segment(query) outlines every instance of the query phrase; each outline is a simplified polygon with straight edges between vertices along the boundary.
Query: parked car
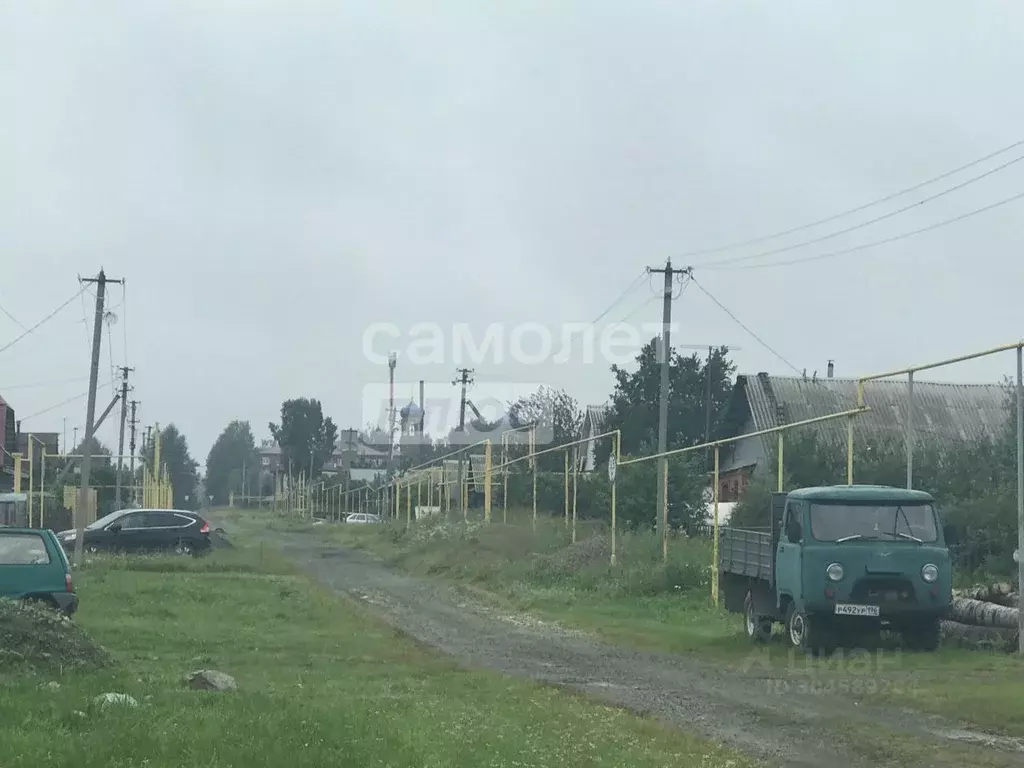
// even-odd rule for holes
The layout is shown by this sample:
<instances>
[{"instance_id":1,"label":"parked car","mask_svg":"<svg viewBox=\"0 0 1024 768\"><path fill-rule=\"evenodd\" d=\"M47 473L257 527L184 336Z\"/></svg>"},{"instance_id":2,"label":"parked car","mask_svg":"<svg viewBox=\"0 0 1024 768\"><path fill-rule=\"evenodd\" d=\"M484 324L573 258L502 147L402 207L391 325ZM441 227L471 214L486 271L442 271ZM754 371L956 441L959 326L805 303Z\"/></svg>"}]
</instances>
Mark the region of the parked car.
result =
<instances>
[{"instance_id":1,"label":"parked car","mask_svg":"<svg viewBox=\"0 0 1024 768\"><path fill-rule=\"evenodd\" d=\"M84 546L87 552L111 551L129 553L169 551L185 555L200 555L211 548L209 523L194 512L174 509L125 509L114 512L95 521L84 529ZM76 529L60 532L57 536L66 549L73 550L75 545Z\"/></svg>"},{"instance_id":2,"label":"parked car","mask_svg":"<svg viewBox=\"0 0 1024 768\"><path fill-rule=\"evenodd\" d=\"M47 604L67 615L74 613L78 606L78 598L73 588L70 564L56 536L52 531L26 528L4 527L0 529L0 597L37 601Z\"/></svg>"},{"instance_id":3,"label":"parked car","mask_svg":"<svg viewBox=\"0 0 1024 768\"><path fill-rule=\"evenodd\" d=\"M381 523L382 521L378 515L366 513L354 513L347 516L345 520L346 523L358 523L362 524Z\"/></svg>"}]
</instances>

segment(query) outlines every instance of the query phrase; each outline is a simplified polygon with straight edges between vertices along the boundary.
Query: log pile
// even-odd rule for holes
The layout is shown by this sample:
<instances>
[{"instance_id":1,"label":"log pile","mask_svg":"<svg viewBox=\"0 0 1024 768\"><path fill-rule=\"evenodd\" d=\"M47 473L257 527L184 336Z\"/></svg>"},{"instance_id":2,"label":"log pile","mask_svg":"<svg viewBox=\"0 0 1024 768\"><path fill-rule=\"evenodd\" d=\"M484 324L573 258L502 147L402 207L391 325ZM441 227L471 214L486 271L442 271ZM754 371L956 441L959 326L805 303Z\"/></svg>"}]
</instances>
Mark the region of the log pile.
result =
<instances>
[{"instance_id":1,"label":"log pile","mask_svg":"<svg viewBox=\"0 0 1024 768\"><path fill-rule=\"evenodd\" d=\"M1006 651L1016 650L1018 645L1019 601L1012 584L1002 582L976 586L963 590L954 590L949 620L942 622L942 634L944 643L964 647Z\"/></svg>"}]
</instances>

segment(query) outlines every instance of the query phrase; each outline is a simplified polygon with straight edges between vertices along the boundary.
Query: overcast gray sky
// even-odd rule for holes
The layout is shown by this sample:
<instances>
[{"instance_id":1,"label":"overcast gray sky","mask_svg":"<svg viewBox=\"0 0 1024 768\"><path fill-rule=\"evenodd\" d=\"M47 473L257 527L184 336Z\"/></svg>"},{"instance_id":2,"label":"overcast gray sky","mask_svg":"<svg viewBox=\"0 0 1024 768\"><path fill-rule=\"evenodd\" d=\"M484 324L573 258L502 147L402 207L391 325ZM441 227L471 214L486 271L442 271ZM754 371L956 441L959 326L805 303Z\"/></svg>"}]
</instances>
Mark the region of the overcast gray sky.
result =
<instances>
[{"instance_id":1,"label":"overcast gray sky","mask_svg":"<svg viewBox=\"0 0 1024 768\"><path fill-rule=\"evenodd\" d=\"M230 419L249 419L260 438L286 397L317 396L341 427L360 425L388 372L363 354L363 330L369 323L471 325L543 323L558 337L561 323L592 320L615 300L646 265L705 263L787 245L877 216L1017 156L1024 147L908 197L776 242L686 259L679 254L797 226L887 194L1023 139L1024 6L1014 2L598 2L280 2L0 1L0 306L30 327L78 290L77 275L104 269L128 283L110 290L117 321L104 336L101 401L109 400L111 365L131 364L143 422L178 423L201 463L216 435ZM1024 337L1020 296L1024 267L1021 201L923 235L850 255L778 268L696 270L697 280L795 366L824 372L828 357L848 376L940 358ZM0 393L23 418L85 391L89 352L82 300L78 299L37 332L0 354ZM966 188L857 232L747 264L810 256L923 227L1024 191L1024 162ZM742 372L792 373L692 285L675 304L680 344L732 343ZM603 402L612 386L606 362L535 365L477 364L478 387L545 383L565 387L583 403ZM421 377L447 389L457 361L417 366L398 360L399 400L407 399ZM994 381L1014 370L1013 353L937 373L931 379ZM643 282L605 320L656 321L661 310ZM25 421L25 431L84 427L85 398ZM22 331L0 314L0 348ZM109 420L100 438L116 447L116 419Z\"/></svg>"}]
</instances>

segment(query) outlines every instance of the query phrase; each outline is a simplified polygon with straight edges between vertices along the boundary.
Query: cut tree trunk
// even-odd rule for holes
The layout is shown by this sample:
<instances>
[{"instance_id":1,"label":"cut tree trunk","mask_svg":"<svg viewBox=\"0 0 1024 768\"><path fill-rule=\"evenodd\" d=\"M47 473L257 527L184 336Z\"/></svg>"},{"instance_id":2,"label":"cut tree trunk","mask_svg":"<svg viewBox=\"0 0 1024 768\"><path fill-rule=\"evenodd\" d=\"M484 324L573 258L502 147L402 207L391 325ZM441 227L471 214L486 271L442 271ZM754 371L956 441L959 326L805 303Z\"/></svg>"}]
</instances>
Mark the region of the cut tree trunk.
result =
<instances>
[{"instance_id":1,"label":"cut tree trunk","mask_svg":"<svg viewBox=\"0 0 1024 768\"><path fill-rule=\"evenodd\" d=\"M983 601L1005 606L1016 607L1018 603L1018 597L1015 593L1014 585L1008 582L999 582L991 584L976 585L962 590L953 590L953 596L957 597Z\"/></svg>"},{"instance_id":2,"label":"cut tree trunk","mask_svg":"<svg viewBox=\"0 0 1024 768\"><path fill-rule=\"evenodd\" d=\"M980 650L989 650L1005 652L1017 651L1017 631L1005 628L986 626L971 626L951 621L942 621L941 625L942 641L943 645Z\"/></svg>"},{"instance_id":3,"label":"cut tree trunk","mask_svg":"<svg viewBox=\"0 0 1024 768\"><path fill-rule=\"evenodd\" d=\"M956 622L973 626L994 627L1009 629L1017 629L1019 612L1017 608L1006 607L978 600L959 597L953 597L949 619Z\"/></svg>"}]
</instances>

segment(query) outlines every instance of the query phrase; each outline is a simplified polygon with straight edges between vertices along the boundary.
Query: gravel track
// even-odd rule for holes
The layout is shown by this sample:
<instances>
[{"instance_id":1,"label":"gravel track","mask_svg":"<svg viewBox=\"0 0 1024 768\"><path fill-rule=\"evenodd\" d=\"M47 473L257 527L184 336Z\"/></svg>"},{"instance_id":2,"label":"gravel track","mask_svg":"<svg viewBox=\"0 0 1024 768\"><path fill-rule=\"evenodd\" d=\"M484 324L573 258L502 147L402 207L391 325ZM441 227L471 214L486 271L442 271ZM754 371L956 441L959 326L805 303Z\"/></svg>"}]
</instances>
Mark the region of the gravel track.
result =
<instances>
[{"instance_id":1,"label":"gravel track","mask_svg":"<svg viewBox=\"0 0 1024 768\"><path fill-rule=\"evenodd\" d=\"M452 585L399 573L364 552L325 543L313 533L265 533L263 537L317 581L354 597L393 626L420 642L451 656L468 668L482 668L582 691L667 724L722 742L773 765L818 768L831 765L879 766L879 743L884 745L888 736L909 737L926 752L945 753L945 747L969 745L973 758L987 766L1024 766L1024 743L1020 740L983 734L944 719L907 710L860 703L835 688L835 681L819 680L816 688L806 677L770 670L755 663L722 666L691 656L628 649L522 614L510 615L468 597ZM951 762L922 758L921 765L955 765L956 761L950 753Z\"/></svg>"}]
</instances>

